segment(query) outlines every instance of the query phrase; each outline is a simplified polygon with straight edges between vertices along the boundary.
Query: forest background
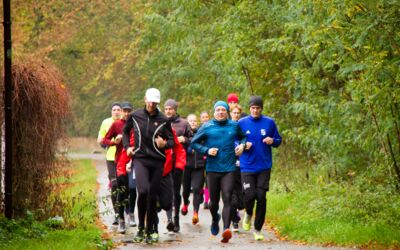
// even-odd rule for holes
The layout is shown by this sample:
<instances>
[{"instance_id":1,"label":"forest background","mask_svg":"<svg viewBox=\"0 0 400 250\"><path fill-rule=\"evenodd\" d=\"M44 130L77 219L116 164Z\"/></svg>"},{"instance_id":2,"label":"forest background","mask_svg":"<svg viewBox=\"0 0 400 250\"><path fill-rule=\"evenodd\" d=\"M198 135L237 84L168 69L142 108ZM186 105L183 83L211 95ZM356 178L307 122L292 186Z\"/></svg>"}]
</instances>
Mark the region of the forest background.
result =
<instances>
[{"instance_id":1,"label":"forest background","mask_svg":"<svg viewBox=\"0 0 400 250\"><path fill-rule=\"evenodd\" d=\"M26 56L40 58L58 67L71 94L73 116L69 126L70 136L96 136L101 120L109 116L110 104L117 100L131 101L136 109L142 107L145 88L156 87L161 90L163 101L170 97L180 102L179 113L183 116L205 110L211 111L213 103L219 99L225 100L228 93L237 92L241 103L246 109L249 97L254 94L264 97L264 113L276 120L284 142L276 152L273 190L277 196L271 196L271 206L277 206L276 213L270 215L272 220L299 208L305 210L300 217L294 219L293 225L309 224L314 225L316 218L327 218L368 227L372 230L360 244L380 240L376 235L382 230L390 235L385 244L399 245L400 216L400 2L395 0L362 1L354 0L271 0L261 1L217 0L185 1L173 0L151 1L98 0L86 1L81 0L49 1L16 0L12 2L13 34L13 52L15 58L22 59ZM280 218L274 222L283 233L291 231L289 223ZM310 231L292 238L307 240ZM280 200L273 201L286 196L286 203ZM355 230L350 225L349 232Z\"/></svg>"}]
</instances>

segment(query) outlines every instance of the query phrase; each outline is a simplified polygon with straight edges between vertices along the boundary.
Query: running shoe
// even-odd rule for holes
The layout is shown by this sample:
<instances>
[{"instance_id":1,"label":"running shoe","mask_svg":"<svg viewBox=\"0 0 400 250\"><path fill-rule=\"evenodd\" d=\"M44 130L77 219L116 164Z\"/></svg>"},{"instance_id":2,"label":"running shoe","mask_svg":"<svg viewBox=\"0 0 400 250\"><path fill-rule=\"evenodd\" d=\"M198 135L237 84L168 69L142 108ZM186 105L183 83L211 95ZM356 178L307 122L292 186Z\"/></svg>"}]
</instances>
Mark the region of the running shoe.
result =
<instances>
[{"instance_id":1,"label":"running shoe","mask_svg":"<svg viewBox=\"0 0 400 250\"><path fill-rule=\"evenodd\" d=\"M114 220L112 224L113 225L119 225L119 220L117 216L114 218Z\"/></svg>"},{"instance_id":2,"label":"running shoe","mask_svg":"<svg viewBox=\"0 0 400 250\"><path fill-rule=\"evenodd\" d=\"M179 216L180 215L174 217L174 226L173 231L176 233L180 231Z\"/></svg>"},{"instance_id":3,"label":"running shoe","mask_svg":"<svg viewBox=\"0 0 400 250\"><path fill-rule=\"evenodd\" d=\"M222 234L222 237L221 242L224 243L228 243L229 241L232 237L232 233L230 229L228 227L227 230L226 228Z\"/></svg>"},{"instance_id":4,"label":"running shoe","mask_svg":"<svg viewBox=\"0 0 400 250\"><path fill-rule=\"evenodd\" d=\"M157 243L159 240L159 234L157 232L153 232L151 235L151 238L153 243Z\"/></svg>"},{"instance_id":5,"label":"running shoe","mask_svg":"<svg viewBox=\"0 0 400 250\"><path fill-rule=\"evenodd\" d=\"M136 227L137 225L135 219L134 214L130 214L129 217L129 226L132 227Z\"/></svg>"},{"instance_id":6,"label":"running shoe","mask_svg":"<svg viewBox=\"0 0 400 250\"><path fill-rule=\"evenodd\" d=\"M136 235L133 240L135 243L139 243L143 241L145 236L144 234L144 230L143 229L139 229Z\"/></svg>"},{"instance_id":7,"label":"running shoe","mask_svg":"<svg viewBox=\"0 0 400 250\"><path fill-rule=\"evenodd\" d=\"M167 225L166 229L167 227L168 232L172 232L174 228L174 224L171 219L168 219Z\"/></svg>"},{"instance_id":8,"label":"running shoe","mask_svg":"<svg viewBox=\"0 0 400 250\"><path fill-rule=\"evenodd\" d=\"M221 217L218 213L217 216L216 220L213 220L211 226L211 234L214 235L218 235L219 231L219 221Z\"/></svg>"},{"instance_id":9,"label":"running shoe","mask_svg":"<svg viewBox=\"0 0 400 250\"><path fill-rule=\"evenodd\" d=\"M188 210L188 205L186 204L184 204L181 209L181 214L185 216L186 214L187 216Z\"/></svg>"},{"instance_id":10,"label":"running shoe","mask_svg":"<svg viewBox=\"0 0 400 250\"><path fill-rule=\"evenodd\" d=\"M124 234L126 232L125 221L123 220L119 220L119 225L117 231L119 233Z\"/></svg>"},{"instance_id":11,"label":"running shoe","mask_svg":"<svg viewBox=\"0 0 400 250\"><path fill-rule=\"evenodd\" d=\"M145 238L145 242L148 244L152 244L153 243L153 239L152 238L151 233L147 232Z\"/></svg>"},{"instance_id":12,"label":"running shoe","mask_svg":"<svg viewBox=\"0 0 400 250\"><path fill-rule=\"evenodd\" d=\"M243 225L242 225L244 230L247 231L249 231L251 227L251 218L252 216L247 214L246 212L243 220Z\"/></svg>"},{"instance_id":13,"label":"running shoe","mask_svg":"<svg viewBox=\"0 0 400 250\"><path fill-rule=\"evenodd\" d=\"M264 236L262 232L260 231L255 230L257 231L253 232L254 239L257 241L261 241L264 240Z\"/></svg>"},{"instance_id":14,"label":"running shoe","mask_svg":"<svg viewBox=\"0 0 400 250\"><path fill-rule=\"evenodd\" d=\"M209 205L208 202L204 202L204 208L205 210L209 209Z\"/></svg>"},{"instance_id":15,"label":"running shoe","mask_svg":"<svg viewBox=\"0 0 400 250\"><path fill-rule=\"evenodd\" d=\"M192 224L195 225L199 222L199 220L198 213L196 212L194 212L192 219Z\"/></svg>"}]
</instances>

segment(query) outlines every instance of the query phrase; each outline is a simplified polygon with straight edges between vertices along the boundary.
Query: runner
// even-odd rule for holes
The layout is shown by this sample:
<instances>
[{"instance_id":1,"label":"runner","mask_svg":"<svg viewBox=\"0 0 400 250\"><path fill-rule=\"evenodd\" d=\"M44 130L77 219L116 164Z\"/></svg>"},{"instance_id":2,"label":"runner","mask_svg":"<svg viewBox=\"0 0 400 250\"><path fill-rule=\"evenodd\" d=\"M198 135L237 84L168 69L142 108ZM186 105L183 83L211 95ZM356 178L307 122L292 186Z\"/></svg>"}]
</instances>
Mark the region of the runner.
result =
<instances>
[{"instance_id":1,"label":"runner","mask_svg":"<svg viewBox=\"0 0 400 250\"><path fill-rule=\"evenodd\" d=\"M117 187L116 172L115 156L116 150L115 146L108 147L107 145L101 144L105 136L113 122L119 119L121 114L121 105L118 101L111 104L111 117L103 120L99 129L97 141L102 147L107 149L106 156L106 161L108 173L108 177L111 189L111 199L114 210L115 215L114 216L115 218L112 225L118 225L118 211L116 207L116 191Z\"/></svg>"},{"instance_id":2,"label":"runner","mask_svg":"<svg viewBox=\"0 0 400 250\"><path fill-rule=\"evenodd\" d=\"M180 144L182 144L185 149L189 146L190 140L192 136L192 132L188 122L180 117L181 116L177 113L178 103L172 99L168 99L164 105L164 112L166 117L170 119L172 128L175 130ZM173 182L173 201L174 215L174 219L172 222L172 208L167 211L168 222L167 225L167 230L170 232L180 232L179 215L179 210L181 203L181 187L182 181L183 169L177 168L174 162L172 162L173 166L172 172ZM183 158L186 158L186 152L185 150Z\"/></svg>"},{"instance_id":3,"label":"runner","mask_svg":"<svg viewBox=\"0 0 400 250\"><path fill-rule=\"evenodd\" d=\"M184 203L182 207L181 212L184 216L188 213L188 209L190 192L192 189L193 197L193 211L192 224L195 225L199 222L199 218L198 214L199 210L199 207L203 200L203 192L202 188L204 184L205 179L204 174L205 160L205 156L201 154L196 152L190 145L187 149L187 153L186 158L187 164L184 171L183 180L183 190L182 195ZM189 114L187 118L194 135L198 131L197 121L197 117L193 114Z\"/></svg>"},{"instance_id":4,"label":"runner","mask_svg":"<svg viewBox=\"0 0 400 250\"><path fill-rule=\"evenodd\" d=\"M282 141L275 123L273 119L262 114L263 102L261 96L252 96L249 101L250 115L240 120L239 125L245 133L247 137L246 149L240 157L240 165L246 212L243 222L243 229L247 231L250 230L254 206L256 200L256 213L254 225L255 231L253 233L255 240L263 240L264 236L261 231L263 225L265 220L266 210L266 193L269 189L269 183L272 164L272 151L271 147L278 147Z\"/></svg>"},{"instance_id":5,"label":"runner","mask_svg":"<svg viewBox=\"0 0 400 250\"><path fill-rule=\"evenodd\" d=\"M111 146L116 146L115 161L117 167L116 171L117 179L117 187L118 187L116 191L117 195L117 202L116 206L118 210L119 227L117 231L120 233L125 233L126 230L125 223L124 211L125 207L128 207L128 179L126 171L126 164L119 164L122 155L125 154L126 156L126 152L123 152L122 137L122 130L126 122L128 115L132 110L132 105L128 102L121 103L122 112L123 110L121 119L114 122L109 129L102 142L104 145Z\"/></svg>"},{"instance_id":6,"label":"runner","mask_svg":"<svg viewBox=\"0 0 400 250\"><path fill-rule=\"evenodd\" d=\"M219 221L221 217L218 212L219 208L220 192L222 192L223 208L222 216L223 220L223 230L221 243L227 243L233 235L229 229L231 220L231 206L230 202L234 183L234 175L236 158L235 154L240 155L243 151L246 139L244 134L237 123L228 119L228 115L229 107L227 103L222 101L217 101L214 106L214 119L204 124L198 131L192 140L191 146L198 152L202 154L207 154L206 167L208 188L210 192L210 211L212 216L211 233L216 236L219 232ZM235 148L234 144L236 139L240 139L240 144Z\"/></svg>"},{"instance_id":7,"label":"runner","mask_svg":"<svg viewBox=\"0 0 400 250\"><path fill-rule=\"evenodd\" d=\"M171 125L168 119L157 107L160 101L160 93L158 89L151 88L146 91L145 98L145 108L137 110L128 116L127 122L123 130L123 144L128 153L134 157L133 163L135 170L138 198L137 202L139 219L138 231L134 239L135 242L141 242L144 240L148 243L152 243L151 235L153 230L153 226L155 221L157 197L160 190L160 181L162 176L165 159L165 149L172 148L174 143ZM132 128L134 132L135 146L131 147L129 144L130 140L129 135Z\"/></svg>"}]
</instances>

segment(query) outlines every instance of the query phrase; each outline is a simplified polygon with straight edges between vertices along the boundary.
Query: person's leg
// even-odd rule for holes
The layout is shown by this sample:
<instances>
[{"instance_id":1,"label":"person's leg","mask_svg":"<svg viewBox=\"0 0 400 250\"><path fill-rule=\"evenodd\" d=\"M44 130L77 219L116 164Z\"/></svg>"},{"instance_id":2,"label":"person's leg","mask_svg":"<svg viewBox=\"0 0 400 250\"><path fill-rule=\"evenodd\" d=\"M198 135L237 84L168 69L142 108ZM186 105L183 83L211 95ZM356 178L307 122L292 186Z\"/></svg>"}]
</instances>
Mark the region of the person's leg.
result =
<instances>
[{"instance_id":1,"label":"person's leg","mask_svg":"<svg viewBox=\"0 0 400 250\"><path fill-rule=\"evenodd\" d=\"M145 226L145 221L147 206L147 198L149 191L149 172L148 168L144 166L142 161L140 160L135 159L134 161L135 169L136 180L138 195L137 205L138 209L139 226L139 230L144 230Z\"/></svg>"},{"instance_id":2,"label":"person's leg","mask_svg":"<svg viewBox=\"0 0 400 250\"><path fill-rule=\"evenodd\" d=\"M126 175L120 175L122 176L117 176L117 182L118 186L117 191L117 203L119 220L119 226L117 231L120 233L125 233L126 230L125 225L125 215L124 217L125 208L128 202L127 198L128 186L128 180Z\"/></svg>"},{"instance_id":3,"label":"person's leg","mask_svg":"<svg viewBox=\"0 0 400 250\"><path fill-rule=\"evenodd\" d=\"M182 196L184 205L189 205L189 200L191 184L191 176L194 169L193 167L186 166L184 171L183 174L183 179L182 188L183 186ZM184 211L181 212L184 213Z\"/></svg>"},{"instance_id":4,"label":"person's leg","mask_svg":"<svg viewBox=\"0 0 400 250\"><path fill-rule=\"evenodd\" d=\"M149 190L147 207L148 215L146 219L146 223L147 227L146 230L149 235L152 231L152 227L154 223L156 218L155 217L157 213L157 197L160 191L160 182L162 177L164 162L158 160L154 160L146 163L146 167L149 168L150 173L149 184ZM137 178L139 178L138 175Z\"/></svg>"},{"instance_id":5,"label":"person's leg","mask_svg":"<svg viewBox=\"0 0 400 250\"><path fill-rule=\"evenodd\" d=\"M191 176L191 184L193 195L193 210L196 212L200 211L199 210L200 205L203 199L202 197L203 193L202 194L202 189L204 182L204 169L202 168L196 168L198 169L193 169Z\"/></svg>"},{"instance_id":6,"label":"person's leg","mask_svg":"<svg viewBox=\"0 0 400 250\"><path fill-rule=\"evenodd\" d=\"M257 175L256 194L256 198L257 202L256 207L256 213L254 225L255 230L260 231L265 221L266 209L266 194L269 189L270 172L270 168L268 171L262 172Z\"/></svg>"},{"instance_id":7,"label":"person's leg","mask_svg":"<svg viewBox=\"0 0 400 250\"><path fill-rule=\"evenodd\" d=\"M111 188L111 199L113 207L116 216L118 214L118 210L116 206L117 198L117 193L116 191L118 186L117 182L116 169L116 163L113 161L106 161L108 173L108 178L110 182ZM114 223L115 225L115 222Z\"/></svg>"},{"instance_id":8,"label":"person's leg","mask_svg":"<svg viewBox=\"0 0 400 250\"><path fill-rule=\"evenodd\" d=\"M180 230L179 217L179 210L181 203L181 193L182 177L183 171L179 169L175 168L173 171L173 178L174 178L173 182L174 188L173 187L174 193L174 232L179 232Z\"/></svg>"},{"instance_id":9,"label":"person's leg","mask_svg":"<svg viewBox=\"0 0 400 250\"><path fill-rule=\"evenodd\" d=\"M222 197L223 203L223 210L222 215L224 227L224 229L226 229L230 227L231 217L231 198L234 185L235 172L228 172L228 173L224 173L222 177L220 182L221 184Z\"/></svg>"},{"instance_id":10,"label":"person's leg","mask_svg":"<svg viewBox=\"0 0 400 250\"><path fill-rule=\"evenodd\" d=\"M158 199L159 197L159 202L161 209L167 211L171 209L172 207L172 201L173 193L171 188L172 184L172 178L171 173L169 173L165 176L163 176L160 182L160 188L161 192L159 194Z\"/></svg>"},{"instance_id":11,"label":"person's leg","mask_svg":"<svg viewBox=\"0 0 400 250\"><path fill-rule=\"evenodd\" d=\"M241 173L242 184L244 195L245 215L243 222L243 229L246 231L250 230L251 224L251 218L253 214L254 204L255 204L256 192L256 182L255 175L252 173Z\"/></svg>"},{"instance_id":12,"label":"person's leg","mask_svg":"<svg viewBox=\"0 0 400 250\"><path fill-rule=\"evenodd\" d=\"M136 203L137 194L136 191L136 180L134 177L134 173L133 164L130 172L127 172L128 176L129 202L128 211L130 220L129 222L130 226L136 226L135 215L134 215Z\"/></svg>"}]
</instances>

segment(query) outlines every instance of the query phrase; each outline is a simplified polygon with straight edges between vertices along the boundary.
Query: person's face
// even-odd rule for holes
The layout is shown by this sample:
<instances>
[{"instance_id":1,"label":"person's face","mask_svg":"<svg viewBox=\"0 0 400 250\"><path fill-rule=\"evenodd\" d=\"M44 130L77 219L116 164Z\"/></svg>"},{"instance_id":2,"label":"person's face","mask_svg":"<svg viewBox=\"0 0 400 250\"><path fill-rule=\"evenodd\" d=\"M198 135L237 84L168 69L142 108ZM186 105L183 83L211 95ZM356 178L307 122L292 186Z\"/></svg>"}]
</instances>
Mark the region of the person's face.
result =
<instances>
[{"instance_id":1,"label":"person's face","mask_svg":"<svg viewBox=\"0 0 400 250\"><path fill-rule=\"evenodd\" d=\"M219 107L216 107L214 114L214 118L218 121L222 121L227 119L228 115L226 108L222 106L217 106Z\"/></svg>"},{"instance_id":2,"label":"person's face","mask_svg":"<svg viewBox=\"0 0 400 250\"><path fill-rule=\"evenodd\" d=\"M240 119L241 113L239 109L235 108L230 112L231 117L233 121L238 121Z\"/></svg>"},{"instance_id":3,"label":"person's face","mask_svg":"<svg viewBox=\"0 0 400 250\"><path fill-rule=\"evenodd\" d=\"M126 120L128 116L131 111L130 109L123 109L122 112L122 119Z\"/></svg>"},{"instance_id":4,"label":"person's face","mask_svg":"<svg viewBox=\"0 0 400 250\"><path fill-rule=\"evenodd\" d=\"M187 119L189 124L192 129L198 128L197 127L197 117L193 115L189 115Z\"/></svg>"},{"instance_id":5,"label":"person's face","mask_svg":"<svg viewBox=\"0 0 400 250\"><path fill-rule=\"evenodd\" d=\"M150 113L154 112L157 108L158 103L154 102L147 102L146 100L146 110Z\"/></svg>"},{"instance_id":6,"label":"person's face","mask_svg":"<svg viewBox=\"0 0 400 250\"><path fill-rule=\"evenodd\" d=\"M112 107L111 114L113 119L115 120L120 119L121 114L121 110L122 111L120 106L116 105Z\"/></svg>"},{"instance_id":7,"label":"person's face","mask_svg":"<svg viewBox=\"0 0 400 250\"><path fill-rule=\"evenodd\" d=\"M210 118L209 117L208 113L202 113L200 117L200 121L202 124L208 121L209 121Z\"/></svg>"},{"instance_id":8,"label":"person's face","mask_svg":"<svg viewBox=\"0 0 400 250\"><path fill-rule=\"evenodd\" d=\"M169 118L176 116L176 111L173 107L169 106L165 106L164 111L165 115Z\"/></svg>"},{"instance_id":9,"label":"person's face","mask_svg":"<svg viewBox=\"0 0 400 250\"><path fill-rule=\"evenodd\" d=\"M254 106L254 105L250 107L250 114L253 118L257 118L261 116L262 108L259 106Z\"/></svg>"}]
</instances>

